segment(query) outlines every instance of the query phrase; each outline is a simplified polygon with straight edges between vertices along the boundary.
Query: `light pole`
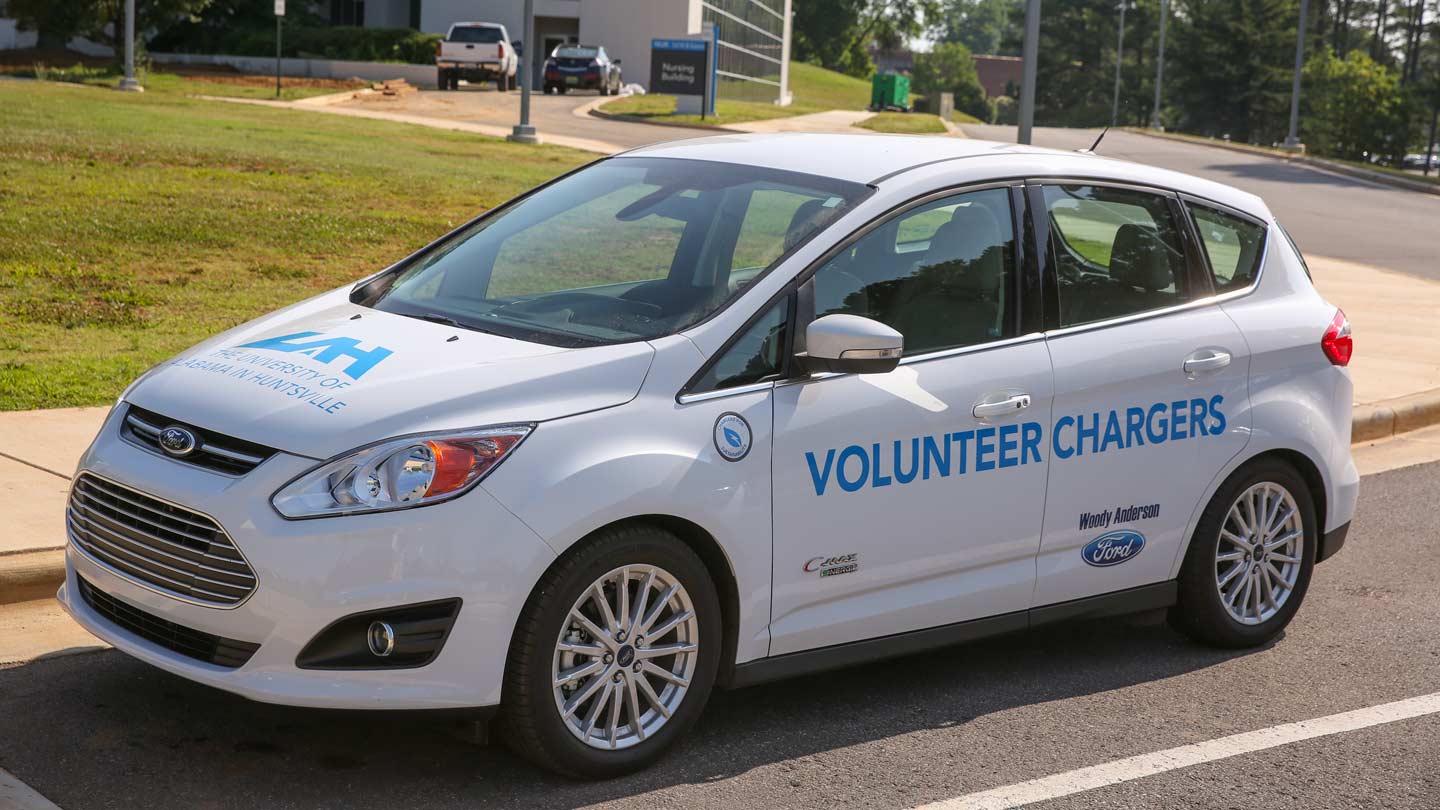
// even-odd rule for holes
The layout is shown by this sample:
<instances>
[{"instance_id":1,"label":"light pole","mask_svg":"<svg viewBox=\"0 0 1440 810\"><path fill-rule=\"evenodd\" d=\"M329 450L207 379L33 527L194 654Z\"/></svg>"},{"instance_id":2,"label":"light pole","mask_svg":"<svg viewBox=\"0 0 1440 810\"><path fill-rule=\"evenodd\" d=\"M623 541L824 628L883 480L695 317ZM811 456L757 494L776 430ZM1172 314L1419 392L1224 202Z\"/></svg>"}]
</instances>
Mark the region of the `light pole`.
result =
<instances>
[{"instance_id":1,"label":"light pole","mask_svg":"<svg viewBox=\"0 0 1440 810\"><path fill-rule=\"evenodd\" d=\"M1112 116L1110 125L1113 127L1117 125L1121 83L1121 71L1123 60L1123 50L1125 19L1127 0L1121 0L1119 7L1120 14L1119 18L1117 51L1114 90L1112 106Z\"/></svg>"},{"instance_id":2,"label":"light pole","mask_svg":"<svg viewBox=\"0 0 1440 810\"><path fill-rule=\"evenodd\" d=\"M1297 30L1296 52L1294 69L1288 134L1284 143L1284 149L1303 153L1304 148L1298 137L1298 122L1301 87L1301 77L1304 60L1304 48L1308 15L1308 0L1301 0Z\"/></svg>"},{"instance_id":3,"label":"light pole","mask_svg":"<svg viewBox=\"0 0 1440 810\"><path fill-rule=\"evenodd\" d=\"M1041 13L1040 0L1028 0L1026 10L1024 36L1022 51L1022 80L1018 120L1017 142L1021 144L1030 144L1032 140L1037 73L1037 65L1039 26Z\"/></svg>"},{"instance_id":4,"label":"light pole","mask_svg":"<svg viewBox=\"0 0 1440 810\"><path fill-rule=\"evenodd\" d=\"M530 71L530 52L534 47L534 15L533 0L524 0L523 12L524 18L524 35L521 52L517 53L518 66L517 73L521 83L520 120L506 139L519 143L538 144L540 140L536 130L530 123L531 82Z\"/></svg>"},{"instance_id":5,"label":"light pole","mask_svg":"<svg viewBox=\"0 0 1440 810\"><path fill-rule=\"evenodd\" d=\"M1153 130L1162 130L1161 114L1163 72L1165 56L1165 47L1166 27L1168 16L1168 0L1161 0L1158 41L1158 50L1154 97L1150 126Z\"/></svg>"},{"instance_id":6,"label":"light pole","mask_svg":"<svg viewBox=\"0 0 1440 810\"><path fill-rule=\"evenodd\" d=\"M143 92L143 88L135 78L134 61L135 21L135 0L126 0L125 11L124 38L124 76L116 88L123 91L138 92Z\"/></svg>"}]
</instances>

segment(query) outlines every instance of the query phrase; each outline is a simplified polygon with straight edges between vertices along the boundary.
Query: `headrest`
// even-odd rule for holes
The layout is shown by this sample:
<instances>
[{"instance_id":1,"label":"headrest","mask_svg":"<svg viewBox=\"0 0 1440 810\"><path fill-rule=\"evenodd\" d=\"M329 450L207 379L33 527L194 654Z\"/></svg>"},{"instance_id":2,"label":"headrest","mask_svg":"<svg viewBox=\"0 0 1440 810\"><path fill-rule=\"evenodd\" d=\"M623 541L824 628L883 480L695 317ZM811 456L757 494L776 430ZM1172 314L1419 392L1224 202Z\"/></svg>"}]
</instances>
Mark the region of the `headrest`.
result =
<instances>
[{"instance_id":1,"label":"headrest","mask_svg":"<svg viewBox=\"0 0 1440 810\"><path fill-rule=\"evenodd\" d=\"M1112 278L1122 283L1152 292L1169 288L1174 282L1168 249L1154 228L1136 224L1128 223L1118 229L1113 242L1109 272Z\"/></svg>"},{"instance_id":2,"label":"headrest","mask_svg":"<svg viewBox=\"0 0 1440 810\"><path fill-rule=\"evenodd\" d=\"M793 215L786 233L784 243L784 251L788 251L801 242L817 229L821 223L827 210L824 206L825 200L821 199L811 199L798 206Z\"/></svg>"},{"instance_id":3,"label":"headrest","mask_svg":"<svg viewBox=\"0 0 1440 810\"><path fill-rule=\"evenodd\" d=\"M1001 230L993 214L985 208L973 204L956 208L950 220L939 228L932 237L923 264L927 267L954 264L945 275L944 284L950 288L962 288L989 292L997 289L1003 275L1002 244Z\"/></svg>"}]
</instances>

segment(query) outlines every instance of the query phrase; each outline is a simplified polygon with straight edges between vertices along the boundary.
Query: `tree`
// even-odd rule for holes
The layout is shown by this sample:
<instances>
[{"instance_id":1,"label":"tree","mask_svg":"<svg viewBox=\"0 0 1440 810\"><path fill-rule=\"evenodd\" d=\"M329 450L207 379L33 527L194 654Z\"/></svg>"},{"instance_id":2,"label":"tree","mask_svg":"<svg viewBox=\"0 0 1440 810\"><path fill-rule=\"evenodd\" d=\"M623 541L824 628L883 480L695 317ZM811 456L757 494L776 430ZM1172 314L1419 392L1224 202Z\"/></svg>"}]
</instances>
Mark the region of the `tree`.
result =
<instances>
[{"instance_id":1,"label":"tree","mask_svg":"<svg viewBox=\"0 0 1440 810\"><path fill-rule=\"evenodd\" d=\"M984 121L989 121L992 116L992 110L980 81L970 50L960 43L939 43L930 52L916 54L912 83L918 92L924 94L931 103L930 110L935 112L940 92L953 92L955 108Z\"/></svg>"},{"instance_id":2,"label":"tree","mask_svg":"<svg viewBox=\"0 0 1440 810\"><path fill-rule=\"evenodd\" d=\"M1176 110L1175 123L1184 131L1267 145L1282 140L1287 130L1298 8L1297 0L1177 0L1173 44L1169 50L1166 92Z\"/></svg>"},{"instance_id":3,"label":"tree","mask_svg":"<svg viewBox=\"0 0 1440 810\"><path fill-rule=\"evenodd\" d=\"M939 17L941 0L794 0L793 47L795 58L855 76L867 76L875 69L867 51L872 42L891 48L924 32L925 20Z\"/></svg>"},{"instance_id":4,"label":"tree","mask_svg":"<svg viewBox=\"0 0 1440 810\"><path fill-rule=\"evenodd\" d=\"M989 55L1019 55L1019 43L1023 35L1024 7L1018 0L948 0L934 29L937 39L942 42L956 42L964 45L973 53Z\"/></svg>"},{"instance_id":5,"label":"tree","mask_svg":"<svg viewBox=\"0 0 1440 810\"><path fill-rule=\"evenodd\" d=\"M1414 134L1415 111L1400 87L1398 74L1359 51L1351 51L1343 60L1326 48L1307 59L1302 78L1305 88L1302 106L1303 139L1308 147L1319 153L1354 160L1363 160L1373 155L1398 156L1408 151Z\"/></svg>"},{"instance_id":6,"label":"tree","mask_svg":"<svg viewBox=\"0 0 1440 810\"><path fill-rule=\"evenodd\" d=\"M123 50L125 0L8 0L7 11L26 30L38 30L45 41L61 44L78 35L96 42L112 46L118 56ZM136 30L138 38L143 38L142 32L154 33L162 31L183 20L194 19L211 4L212 0L136 0Z\"/></svg>"}]
</instances>

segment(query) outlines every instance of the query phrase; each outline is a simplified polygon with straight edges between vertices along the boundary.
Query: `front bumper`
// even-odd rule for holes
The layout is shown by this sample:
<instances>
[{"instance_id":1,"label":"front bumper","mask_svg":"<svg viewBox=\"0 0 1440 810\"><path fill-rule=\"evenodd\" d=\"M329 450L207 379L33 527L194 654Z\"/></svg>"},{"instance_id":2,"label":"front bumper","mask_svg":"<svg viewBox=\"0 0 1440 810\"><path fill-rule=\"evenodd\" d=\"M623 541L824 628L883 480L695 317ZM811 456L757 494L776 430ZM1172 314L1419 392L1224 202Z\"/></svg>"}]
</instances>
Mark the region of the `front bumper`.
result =
<instances>
[{"instance_id":1,"label":"front bumper","mask_svg":"<svg viewBox=\"0 0 1440 810\"><path fill-rule=\"evenodd\" d=\"M498 704L509 639L529 590L554 558L548 545L480 488L448 503L389 513L296 521L283 520L269 505L270 494L316 461L279 453L242 478L227 477L175 462L122 440L118 435L119 408L81 460L79 469L209 515L225 529L253 567L258 581L254 593L235 607L219 608L188 603L144 586L87 555L72 543L67 546L67 576L57 598L81 626L127 653L167 671L263 702L316 707L387 709L465 708ZM384 670L310 670L297 667L296 658L307 643L338 618L365 611L457 597L464 603L436 660L420 668ZM260 646L242 666L228 669L185 656L121 628L87 605L79 593L78 575L112 597L159 618L197 631Z\"/></svg>"}]
</instances>

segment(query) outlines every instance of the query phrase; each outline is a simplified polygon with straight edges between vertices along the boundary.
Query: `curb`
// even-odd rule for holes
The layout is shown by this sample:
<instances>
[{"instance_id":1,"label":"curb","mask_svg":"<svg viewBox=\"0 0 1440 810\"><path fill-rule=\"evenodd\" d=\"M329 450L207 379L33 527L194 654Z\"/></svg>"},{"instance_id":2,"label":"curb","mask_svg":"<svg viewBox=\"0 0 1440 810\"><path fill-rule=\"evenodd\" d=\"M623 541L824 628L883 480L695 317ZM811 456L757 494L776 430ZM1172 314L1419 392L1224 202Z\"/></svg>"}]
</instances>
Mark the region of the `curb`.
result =
<instances>
[{"instance_id":1,"label":"curb","mask_svg":"<svg viewBox=\"0 0 1440 810\"><path fill-rule=\"evenodd\" d=\"M1379 402L1354 406L1352 422L1352 446L1387 438L1440 423L1440 388ZM0 555L0 605L52 597L65 578L65 549L61 547Z\"/></svg>"},{"instance_id":2,"label":"curb","mask_svg":"<svg viewBox=\"0 0 1440 810\"><path fill-rule=\"evenodd\" d=\"M1396 176L1382 172L1372 171L1325 159L1303 155L1282 153L1261 147L1193 136L1183 136L1146 129L1126 127L1125 132L1176 142L1209 147L1307 165L1335 173L1397 188L1440 196L1440 185Z\"/></svg>"},{"instance_id":3,"label":"curb","mask_svg":"<svg viewBox=\"0 0 1440 810\"><path fill-rule=\"evenodd\" d=\"M625 114L610 113L599 109L600 104L586 110L588 115L603 119L623 122L645 124L662 127L709 130L720 132L744 132L744 130L738 130L718 125L699 123L685 123L655 120L647 117Z\"/></svg>"},{"instance_id":4,"label":"curb","mask_svg":"<svg viewBox=\"0 0 1440 810\"><path fill-rule=\"evenodd\" d=\"M0 605L53 597L65 577L65 548L54 548L32 551L24 551L0 556Z\"/></svg>"}]
</instances>

